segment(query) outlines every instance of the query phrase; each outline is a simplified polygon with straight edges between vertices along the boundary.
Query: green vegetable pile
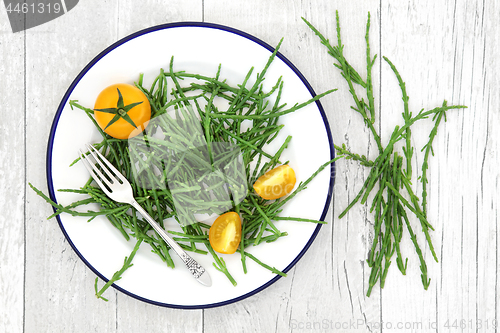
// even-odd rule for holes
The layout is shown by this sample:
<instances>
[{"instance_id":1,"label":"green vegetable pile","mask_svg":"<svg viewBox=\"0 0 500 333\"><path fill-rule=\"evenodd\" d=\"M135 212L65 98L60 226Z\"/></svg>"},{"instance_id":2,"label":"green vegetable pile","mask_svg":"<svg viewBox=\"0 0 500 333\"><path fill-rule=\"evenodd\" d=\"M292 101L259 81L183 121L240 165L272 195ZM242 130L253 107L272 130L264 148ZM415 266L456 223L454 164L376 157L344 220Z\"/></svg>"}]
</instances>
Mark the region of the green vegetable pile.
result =
<instances>
[{"instance_id":1,"label":"green vegetable pile","mask_svg":"<svg viewBox=\"0 0 500 333\"><path fill-rule=\"evenodd\" d=\"M394 73L401 89L404 108L402 115L403 125L395 127L389 139L388 143L384 146L380 135L375 128L375 103L371 73L377 57L371 56L369 39L370 19L369 13L366 28L366 52L367 76L365 81L344 57L338 11L336 15L337 29L337 45L333 46L307 19L302 19L319 38L321 42L327 49L330 56L337 60L336 66L347 83L354 102L353 110L360 114L378 146L378 156L373 160L369 160L366 156L357 154L348 150L345 144L334 146L340 157L356 161L371 170L358 194L338 217L342 218L358 202L366 204L372 191L377 192L373 195L370 212L374 212L374 235L367 261L371 269L367 293L368 297L376 283L380 280L380 288L384 287L388 271L394 254L396 254L396 263L402 274L406 275L408 259L403 259L400 246L405 226L420 262L421 279L425 290L431 284L427 274L427 265L409 216L413 215L418 221L434 260L438 261L429 232L434 229L428 220L427 210L428 162L430 155L433 154L432 145L441 121L446 118L446 110L467 108L461 105L448 106L445 100L441 106L427 111L422 110L415 115L410 112L405 84L396 68L388 58L383 57ZM420 197L413 191L414 177L412 170L413 157L415 149L412 145L411 128L416 122L431 117L434 124L427 143L421 150L424 154L421 166L421 175L417 180L421 185ZM366 98L361 98L354 87L358 87L366 92ZM402 153L395 149L398 142L403 142Z\"/></svg>"},{"instance_id":2,"label":"green vegetable pile","mask_svg":"<svg viewBox=\"0 0 500 333\"><path fill-rule=\"evenodd\" d=\"M284 205L305 188L316 175L334 161L327 161L305 181L300 183L290 195L277 200L265 200L252 193L252 185L256 179L279 164L287 164L279 159L293 137L288 135L274 155L265 151L266 145L275 140L283 127L279 122L281 116L294 112L334 91L330 90L301 103L289 107L280 101L284 83L280 77L270 91L264 91L263 84L267 70L275 58L280 46L281 41L251 86L247 86L253 74L253 67L249 70L243 82L233 87L220 78L221 65L214 78L182 71L174 71L173 57L167 72L162 69L150 87L145 87L142 73L135 85L147 96L151 105L152 117L167 116L170 109L184 110L193 105L199 119L208 146L215 142L226 142L239 146L248 179L248 193L243 201L233 206L232 210L240 214L242 221L242 239L238 250L244 273L248 272L245 259L249 258L273 272L282 276L286 274L266 264L247 251L248 247L274 241L288 234L278 229L274 222L281 220L323 223L325 222L300 218L279 216ZM97 277L95 284L96 296L103 299L102 294L108 287L121 278L124 271L132 266L132 261L142 242L149 244L152 250L170 267L174 267L169 246L156 233L147 222L138 217L135 210L128 205L111 201L90 179L79 189L65 189L60 191L84 194L89 197L65 206L56 203L30 184L33 189L56 209L50 218L65 213L75 216L88 216L90 221L98 216L106 216L110 223L120 231L126 240L135 239L136 244L130 255L124 259L123 267L99 290ZM95 121L92 110L73 100L68 104L85 112L102 136L102 141L94 144L132 184L135 198L162 227L164 219L173 218L180 222L180 212L176 211L171 191L168 187L148 189L135 183L130 157L132 153L127 140L114 139L102 131ZM210 246L207 233L210 225L198 222L191 224L179 223L182 232L168 231L184 250L204 254L210 253L214 260L213 265L235 285L235 281L228 270L224 261ZM97 211L77 209L90 204L99 204L101 208ZM223 111L218 109L216 101L222 99L229 106ZM145 140L158 140L143 133ZM243 121L251 122L251 126L243 126ZM180 84L189 80L189 84Z\"/></svg>"},{"instance_id":3,"label":"green vegetable pile","mask_svg":"<svg viewBox=\"0 0 500 333\"><path fill-rule=\"evenodd\" d=\"M224 142L236 145L241 149L249 188L243 201L231 208L242 217L242 239L238 250L245 274L247 257L282 277L287 274L265 264L245 249L263 242L272 242L288 234L276 227L274 221L287 220L323 223L315 220L279 216L283 206L307 186L316 175L336 160L343 158L356 161L371 170L361 189L338 218L343 218L356 203L366 204L371 199L370 211L374 213L374 235L367 261L371 269L367 293L369 297L378 280L382 289L395 253L397 268L406 276L408 258L404 259L400 245L404 235L408 233L420 263L422 285L427 289L430 283L425 259L415 231L419 227L422 231L433 258L438 261L429 232L434 230L427 217L428 160L433 153L432 145L442 120L446 120L446 111L466 107L459 105L448 106L445 100L441 106L414 114L410 112L405 84L393 63L387 57L383 58L394 73L401 89L403 104L402 125L395 127L385 145L375 127L375 102L371 73L377 57L371 55L369 38L370 13L366 24L366 52L367 76L364 80L344 57L338 12L337 13L337 45L333 46L311 23L303 19L310 29L316 34L331 56L337 61L336 66L345 80L354 101L353 110L360 114L377 144L378 156L373 160L348 150L345 144L334 146L340 157L325 163L305 181L300 183L289 196L276 200L269 201L252 194L251 187L257 178L278 165L288 163L279 160L291 139L289 135L274 154L266 153L264 147L277 137L283 127L278 121L281 116L294 112L334 91L330 90L292 107L280 102L283 86L281 77L268 92L262 87L265 75L280 47L280 42L253 84L247 88L254 69L250 69L243 82L233 87L220 77L221 66L213 77L173 70L173 58L168 71L162 69L149 89L144 87L142 74L136 85L149 99L152 110L152 118L165 115L170 108L180 109L194 104L207 143ZM132 260L142 242L148 243L154 252L170 267L174 267L168 246L130 206L111 201L90 179L81 189L67 189L63 191L85 194L89 197L66 206L57 204L30 184L33 189L56 209L51 218L62 213L89 217L89 221L98 216L105 216L120 231L126 240L134 238L137 242L130 255L126 257L122 268L99 290L96 277L95 289L97 297L102 298L102 294L111 284L120 279L124 271L132 266ZM148 189L137 185L134 180L127 140L114 139L103 132L93 118L93 110L80 105L77 101L70 101L70 105L84 111L94 123L104 139L95 145L132 183L137 200L161 226L166 218L179 218L182 213L176 211L169 187ZM199 222L186 225L180 222L182 232L169 231L185 250L205 254L210 253L214 260L214 266L236 285L223 259L210 246L207 233L209 225ZM422 174L415 180L420 184L418 193L414 192L415 174L412 169L415 148L412 144L412 127L416 122L430 118L434 123L427 143L421 150L424 155L420 166ZM98 211L81 211L76 208L97 203L102 208ZM216 100L224 100L228 106L224 111L218 110ZM366 95L362 98L356 89L365 91ZM418 222L417 226L412 225L412 215ZM243 125L243 121L252 122L249 127ZM402 146L402 153L397 150L398 144ZM193 81L183 86L182 81Z\"/></svg>"}]
</instances>

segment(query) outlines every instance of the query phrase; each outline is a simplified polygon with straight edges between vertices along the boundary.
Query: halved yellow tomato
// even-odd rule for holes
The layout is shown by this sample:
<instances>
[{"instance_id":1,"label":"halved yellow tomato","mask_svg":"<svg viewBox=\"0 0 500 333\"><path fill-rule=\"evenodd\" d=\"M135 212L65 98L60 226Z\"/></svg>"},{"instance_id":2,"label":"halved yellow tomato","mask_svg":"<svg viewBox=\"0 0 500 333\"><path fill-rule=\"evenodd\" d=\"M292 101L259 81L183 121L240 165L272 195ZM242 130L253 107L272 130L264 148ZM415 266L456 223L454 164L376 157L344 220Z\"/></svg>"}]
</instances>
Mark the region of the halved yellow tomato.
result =
<instances>
[{"instance_id":1,"label":"halved yellow tomato","mask_svg":"<svg viewBox=\"0 0 500 333\"><path fill-rule=\"evenodd\" d=\"M122 139L128 139L141 133L146 127L151 117L151 106L146 96L141 90L134 86L129 84L120 83L109 86L100 92L96 100L94 107L94 115L97 122L103 131L115 138Z\"/></svg>"},{"instance_id":2,"label":"halved yellow tomato","mask_svg":"<svg viewBox=\"0 0 500 333\"><path fill-rule=\"evenodd\" d=\"M267 172L263 175L257 179L253 186L254 189L258 195L265 199L270 200L277 199L282 197L292 192L296 182L296 178L294 170L288 165L281 165Z\"/></svg>"},{"instance_id":3,"label":"halved yellow tomato","mask_svg":"<svg viewBox=\"0 0 500 333\"><path fill-rule=\"evenodd\" d=\"M210 244L215 251L220 253L229 254L235 253L241 241L241 220L239 216L236 212L227 212L216 219L209 230L209 240Z\"/></svg>"}]
</instances>

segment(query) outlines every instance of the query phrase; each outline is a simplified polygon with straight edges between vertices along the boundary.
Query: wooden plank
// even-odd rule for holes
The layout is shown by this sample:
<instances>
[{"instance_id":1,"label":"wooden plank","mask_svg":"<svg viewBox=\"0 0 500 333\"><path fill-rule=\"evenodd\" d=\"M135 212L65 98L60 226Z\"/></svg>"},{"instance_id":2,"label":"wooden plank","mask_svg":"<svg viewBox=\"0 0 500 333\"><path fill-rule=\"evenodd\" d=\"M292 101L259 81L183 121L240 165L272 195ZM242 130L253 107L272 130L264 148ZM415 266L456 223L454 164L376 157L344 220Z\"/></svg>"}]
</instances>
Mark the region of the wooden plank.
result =
<instances>
[{"instance_id":1,"label":"wooden plank","mask_svg":"<svg viewBox=\"0 0 500 333\"><path fill-rule=\"evenodd\" d=\"M23 33L13 34L5 13L0 13L0 74L2 78L0 82L0 116L1 122L0 151L0 177L2 184L0 188L0 208L2 212L0 219L0 230L2 230L2 240L0 244L0 332L21 332L23 327L24 293L23 283L24 277L24 243L25 189L24 185L26 174L24 149L25 123L24 110L25 106L24 85L24 51L25 37Z\"/></svg>"},{"instance_id":2,"label":"wooden plank","mask_svg":"<svg viewBox=\"0 0 500 333\"><path fill-rule=\"evenodd\" d=\"M497 143L488 134L490 111L491 107L489 93L493 78L485 75L485 68L499 68L487 66L486 57L498 47L498 43L488 43L488 37L499 33L485 23L492 20L493 11L485 10L483 1L469 2L462 5L444 2L414 1L408 3L386 2L383 7L383 51L399 68L410 97L410 109L415 113L424 107L429 108L441 105L443 99L448 99L449 103L469 105L469 110L449 111L447 115L448 122L441 127L433 145L435 156L431 158L429 168L429 219L436 229L431 235L440 263L434 263L427 246L424 251L432 281L428 291L420 293L419 264L410 248L406 247L408 253L412 253L409 276L403 280L399 279L384 290L382 307L384 322L401 322L407 324L406 331L412 331L411 323L420 323L424 329L451 329L458 324L458 329L473 330L477 328L476 323L496 318L495 308L496 296L491 291L497 284L496 266L496 246L497 218L491 206L491 193L498 189L498 185L483 186L484 180L480 175L496 178L488 164L492 157L491 150ZM391 118L396 118L402 109L402 101L394 99L393 91L399 89L392 75L384 75L383 80L383 105L390 110L398 110L389 114L386 122L393 126ZM431 128L429 123L416 126L413 140L419 149L425 144ZM424 244L424 237L419 237L420 244ZM421 170L415 169L416 174L421 176Z\"/></svg>"},{"instance_id":3,"label":"wooden plank","mask_svg":"<svg viewBox=\"0 0 500 333\"><path fill-rule=\"evenodd\" d=\"M483 10L483 2L475 1L454 8L454 24L452 32L453 46L453 100L467 105L469 109L459 113L450 114L446 127L446 142L440 147L447 155L440 170L439 179L441 190L444 222L442 228L442 251L440 301L438 305L438 326L449 325L474 324L471 328L475 330L475 323L495 316L495 296L488 291L496 282L496 275L479 277L478 268L494 264L486 261L495 257L479 256L483 251L483 245L496 246L496 242L479 237L479 227L496 230L496 224L491 220L487 210L483 210L481 179L477 176L482 173L485 153L487 117L487 112L483 112L485 106L484 85L488 83L484 76L484 57L487 50L486 36L482 26L486 15L494 15ZM490 296L482 299L479 306L479 294ZM483 212L483 219L478 219Z\"/></svg>"},{"instance_id":4,"label":"wooden plank","mask_svg":"<svg viewBox=\"0 0 500 333\"><path fill-rule=\"evenodd\" d=\"M500 218L499 213L498 195L500 191L500 175L498 165L500 158L500 137L497 130L500 125L500 97L497 92L500 88L500 60L497 55L500 45L500 32L498 28L498 20L495 14L500 12L500 4L496 2L485 2L483 8L480 32L485 47L483 55L483 61L477 68L477 75L484 78L485 83L481 82L484 93L476 96L482 103L482 108L477 110L485 115L483 117L485 124L483 129L484 145L477 148L483 152L480 174L481 193L479 197L477 222L478 226L477 271L479 288L476 301L478 317L475 325L478 330L485 329L498 329L500 293L497 291L500 279L499 273L499 256L500 250L498 238Z\"/></svg>"},{"instance_id":5,"label":"wooden plank","mask_svg":"<svg viewBox=\"0 0 500 333\"><path fill-rule=\"evenodd\" d=\"M369 272L364 261L368 252L369 224L365 207L357 207L340 221L336 217L347 205L347 199L355 196L359 179L366 177L366 170L355 163L338 162L337 169L333 216L331 211L327 218L329 224L324 227L309 250L288 276L259 294L228 307L205 310L205 328L207 332L215 332L220 327L233 327L239 321L240 331L286 331L310 327L324 329L348 329L354 325L358 332L370 331L368 325L379 318L379 295L375 294L370 298L365 297L368 276ZM327 2L240 2L218 1L205 4L205 19L210 22L219 23L243 30L274 46L284 36L281 52L296 65L309 81L317 93L333 88L340 88L338 92L323 99L322 103L327 113L335 142L346 141L352 149L365 154L372 144L356 139L361 134L368 139L362 120L353 117L354 111L350 110L351 100L340 74L332 64L333 60L314 34L301 19L302 15L332 40L336 41L335 9L339 9L345 28L343 34L349 55L363 72L365 48L365 27L368 10L373 14L373 33L377 37L379 22L377 15L378 5L365 1L355 7ZM252 19L247 18L248 13L252 13ZM260 313L256 321L254 313ZM373 48L377 53L377 44Z\"/></svg>"},{"instance_id":6,"label":"wooden plank","mask_svg":"<svg viewBox=\"0 0 500 333\"><path fill-rule=\"evenodd\" d=\"M53 21L27 31L26 50L27 71L26 75L27 117L27 135L26 160L28 180L47 194L45 173L39 170L44 170L47 141L53 118L61 99L72 81L85 65L103 49L116 40L116 12L116 4L92 1L80 4L68 13ZM45 220L52 212L51 208L29 188L26 199L31 203L27 206L26 249L26 275L25 286L26 294L25 331L30 332L38 331L47 332L56 330L69 332L86 331L114 331L116 326L116 294L112 290L107 296L111 301L106 303L99 300L94 296L93 287L95 276L77 256L64 237L55 219ZM100 18L96 18L96 13L107 13Z\"/></svg>"},{"instance_id":7,"label":"wooden plank","mask_svg":"<svg viewBox=\"0 0 500 333\"><path fill-rule=\"evenodd\" d=\"M441 105L444 98L452 98L453 81L451 75L453 69L449 58L452 52L451 30L447 29L453 22L453 9L443 2L433 3L426 1L405 3L384 2L382 10L382 53L394 63L406 84L410 110L415 116L423 107L427 110ZM421 279L420 263L414 247L405 227L401 249L404 258L408 258L407 275L403 276L396 266L395 257L382 295L382 319L386 324L403 331L413 331L417 330L430 331L437 320L440 284L440 264L434 261L417 218L411 213L410 221L427 264L428 276L431 280L429 289L425 292ZM447 155L443 151L438 151L437 147L444 137L444 127L442 124L434 145L436 156L430 158L428 174L429 178L428 215L430 222L437 230L429 233L440 261L443 257L441 253L441 227L445 221L438 208L442 205L446 184L435 177L441 172L437 160ZM402 93L396 77L385 60L382 66L382 107L384 111L381 119L386 142L394 126L404 124L401 115L403 111ZM424 120L412 125L412 144L415 148L412 167L414 191L421 194L420 182L415 180L422 175L421 165L423 158L422 148L427 142L432 126L432 121ZM448 116L455 121L450 111ZM436 38L428 38L432 33Z\"/></svg>"},{"instance_id":8,"label":"wooden plank","mask_svg":"<svg viewBox=\"0 0 500 333\"><path fill-rule=\"evenodd\" d=\"M493 27L491 23L496 14L490 11L485 2L475 1L457 7L454 11L454 24L452 37L455 43L454 50L453 75L455 79L452 99L467 105L469 109L459 113L447 123L446 129L450 133L443 148L449 156L446 161L447 173L443 169L442 179L448 183L444 205L449 218L448 223L443 225L443 240L442 295L446 301L439 308L439 322L454 324L456 318L459 325L466 321L468 328L476 329L478 323L490 322L498 317L496 298L493 292L498 280L497 261L495 251L498 247L497 241L491 237L490 233L497 234L498 215L491 205L491 191L498 196L498 184L491 180L498 178L498 170L493 170L488 165L497 161L494 148L498 143L498 136L490 137L491 131L498 122L498 116L493 116L490 123L490 116L498 113L498 106L494 112L491 108L491 89L498 85L497 67L489 67L492 60L490 53L498 51L498 27ZM445 283L454 277L454 283Z\"/></svg>"}]
</instances>

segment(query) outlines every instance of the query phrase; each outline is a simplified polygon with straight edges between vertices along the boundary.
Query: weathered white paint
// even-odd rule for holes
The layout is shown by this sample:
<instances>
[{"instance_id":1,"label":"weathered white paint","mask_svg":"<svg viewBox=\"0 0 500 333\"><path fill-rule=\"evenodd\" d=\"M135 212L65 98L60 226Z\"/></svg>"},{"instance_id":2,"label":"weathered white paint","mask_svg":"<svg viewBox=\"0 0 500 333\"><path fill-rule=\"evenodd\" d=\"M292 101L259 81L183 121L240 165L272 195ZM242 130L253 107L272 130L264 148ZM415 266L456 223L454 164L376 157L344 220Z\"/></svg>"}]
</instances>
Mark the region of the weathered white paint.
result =
<instances>
[{"instance_id":1,"label":"weathered white paint","mask_svg":"<svg viewBox=\"0 0 500 333\"><path fill-rule=\"evenodd\" d=\"M209 0L169 1L91 1L80 3L63 17L24 32L11 34L4 8L0 8L0 115L2 132L0 139L1 209L4 213L0 219L0 332L276 332L299 331L356 332L383 331L429 332L453 330L472 331L492 331L499 314L498 234L499 154L500 99L498 93L500 86L500 30L498 24L500 5L497 1L358 1L354 3L326 0L260 1ZM408 239L401 249L409 257L408 276L402 276L393 262L384 290L375 287L370 298L365 297L369 271L365 260L372 236L373 217L365 206L356 206L340 221L337 216L357 193L368 173L355 162L338 161L333 205L324 227L307 253L290 274L259 294L237 303L219 308L187 311L163 308L143 303L110 289L107 304L93 296L94 275L80 260L67 243L54 220L46 221L52 209L29 189L28 181L46 192L45 165L46 145L52 119L61 97L78 72L99 52L122 37L149 26L176 21L204 21L227 25L245 31L274 46L285 37L281 52L297 66L318 93L335 87L340 90L322 100L336 143L346 143L354 151L373 156L377 147L357 114L350 109L351 99L345 84L322 45L300 18L305 17L334 42L336 38L335 12L339 9L345 52L353 65L365 74L365 27L367 12L371 12L371 50L379 55L373 74L379 126L386 140L391 130L399 121L402 108L401 94L395 78L381 55L387 56L397 67L406 83L412 111L439 106L445 98L450 103L467 105L470 109L448 112L448 122L441 127L434 144L435 157L430 160L429 217L435 228L432 237L440 262L433 263L429 248L424 249L431 281L430 290L424 291L420 282L418 260ZM429 123L422 122L414 130L414 145L422 147L430 130ZM416 226L420 244L425 244Z\"/></svg>"}]
</instances>

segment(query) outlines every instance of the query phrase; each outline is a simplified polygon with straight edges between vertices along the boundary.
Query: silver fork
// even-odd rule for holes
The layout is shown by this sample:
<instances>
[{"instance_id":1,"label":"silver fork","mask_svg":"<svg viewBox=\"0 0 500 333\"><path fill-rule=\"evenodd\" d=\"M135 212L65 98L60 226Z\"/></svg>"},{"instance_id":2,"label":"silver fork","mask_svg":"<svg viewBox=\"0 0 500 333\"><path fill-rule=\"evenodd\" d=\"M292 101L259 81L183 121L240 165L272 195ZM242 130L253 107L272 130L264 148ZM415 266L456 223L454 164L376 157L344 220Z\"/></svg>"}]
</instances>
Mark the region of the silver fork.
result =
<instances>
[{"instance_id":1,"label":"silver fork","mask_svg":"<svg viewBox=\"0 0 500 333\"><path fill-rule=\"evenodd\" d=\"M89 144L86 144L89 155L84 154L80 149L80 156L83 163L95 181L109 198L115 201L132 205L147 221L154 229L179 256L197 281L206 286L211 286L211 279L207 271L184 251L139 204L135 199L133 195L132 188L129 182L96 148ZM90 155L95 160L91 161ZM97 163L101 168L96 167Z\"/></svg>"}]
</instances>

